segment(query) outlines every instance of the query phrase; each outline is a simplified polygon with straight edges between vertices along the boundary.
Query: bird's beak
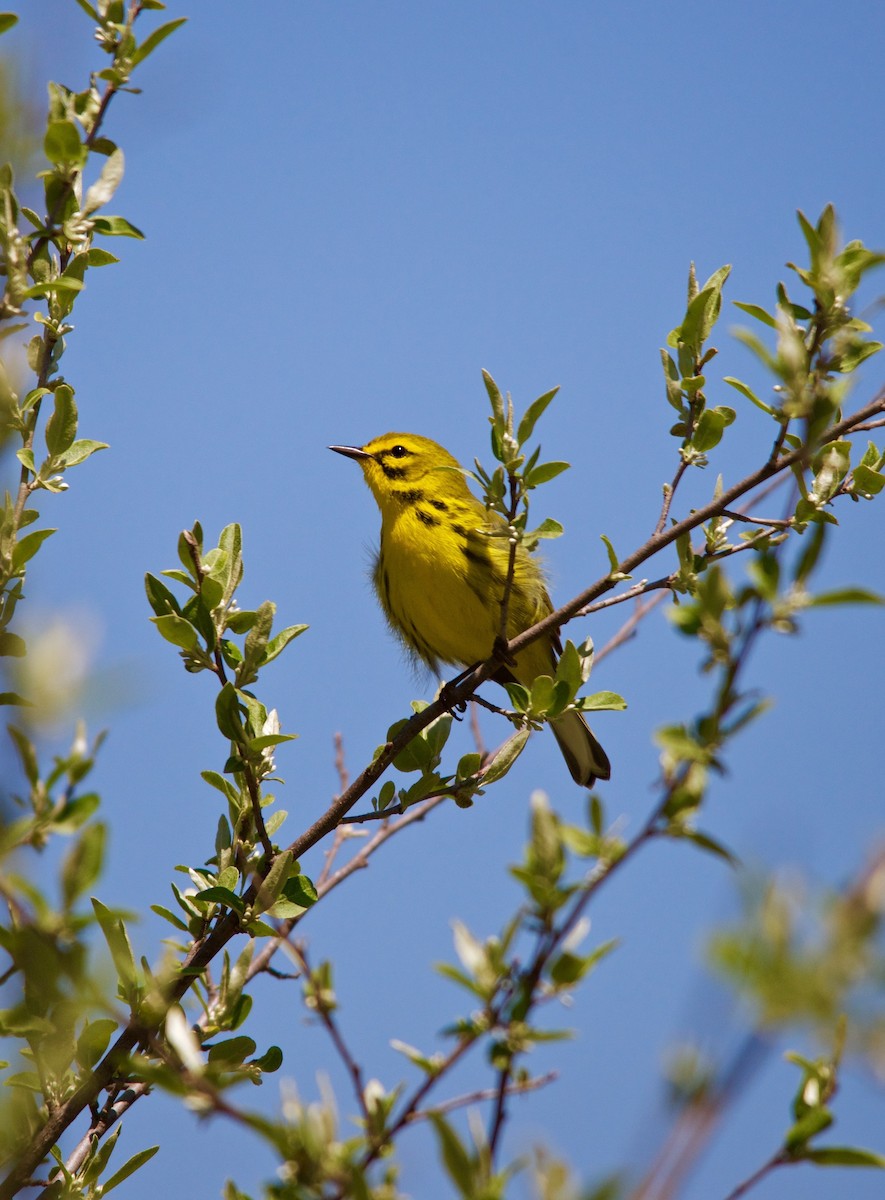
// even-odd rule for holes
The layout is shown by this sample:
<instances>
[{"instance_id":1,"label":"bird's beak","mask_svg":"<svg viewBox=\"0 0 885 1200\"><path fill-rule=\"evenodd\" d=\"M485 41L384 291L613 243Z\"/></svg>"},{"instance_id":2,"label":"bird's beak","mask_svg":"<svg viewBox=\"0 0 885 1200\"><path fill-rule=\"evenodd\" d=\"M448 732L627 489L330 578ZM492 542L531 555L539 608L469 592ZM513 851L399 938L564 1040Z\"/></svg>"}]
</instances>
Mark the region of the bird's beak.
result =
<instances>
[{"instance_id":1,"label":"bird's beak","mask_svg":"<svg viewBox=\"0 0 885 1200\"><path fill-rule=\"evenodd\" d=\"M360 447L334 445L327 448L333 451L356 460L362 460L372 458L372 455Z\"/></svg>"}]
</instances>

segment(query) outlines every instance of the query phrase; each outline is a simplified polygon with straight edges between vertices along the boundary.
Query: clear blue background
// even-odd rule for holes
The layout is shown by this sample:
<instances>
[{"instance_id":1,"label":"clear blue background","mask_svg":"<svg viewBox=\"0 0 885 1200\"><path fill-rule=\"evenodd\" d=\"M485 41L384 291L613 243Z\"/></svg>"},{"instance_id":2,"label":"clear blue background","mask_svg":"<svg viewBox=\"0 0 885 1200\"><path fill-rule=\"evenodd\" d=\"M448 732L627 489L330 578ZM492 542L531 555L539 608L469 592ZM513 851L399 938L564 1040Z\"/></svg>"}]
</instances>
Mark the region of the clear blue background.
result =
<instances>
[{"instance_id":1,"label":"clear blue background","mask_svg":"<svg viewBox=\"0 0 885 1200\"><path fill-rule=\"evenodd\" d=\"M275 599L281 624L308 622L311 628L263 678L262 696L301 739L278 755L290 838L323 811L337 787L331 739L340 730L355 774L414 696L429 696L432 682L414 678L385 630L366 575L379 518L355 467L325 448L402 428L435 437L462 459L489 458L482 366L523 406L555 383L563 390L540 428L545 455L574 465L543 492L538 513L563 519L567 534L547 551L555 596L564 601L607 570L601 532L624 554L648 536L677 461L657 351L681 315L689 260L703 278L725 262L735 263L726 297L769 304L786 261L805 254L794 212L836 203L847 236L883 244L883 7L861 3L839 15L830 4L577 3L217 3L168 8L192 19L137 73L144 95L115 98L105 131L127 151L127 178L111 206L145 231L148 241L109 243L123 264L89 276L63 369L77 388L82 433L112 446L70 476L71 492L40 507L59 532L33 563L27 593L37 622L58 611L101 630L89 722L112 731L96 772L113 838L102 899L137 910L169 901L173 866L209 855L219 806L198 771L222 768L227 749L214 727L212 679L189 676L149 623L141 577L174 565L177 533L198 518L211 538L230 520L243 523L246 559L243 605ZM722 1051L738 1029L732 1006L702 974L701 949L713 924L734 914L736 885L722 864L682 847L650 847L598 897L592 938L623 941L562 1016L577 1040L535 1054L531 1067L561 1071L557 1085L511 1105L508 1154L545 1141L586 1179L647 1164L666 1129L659 1069L669 1046L693 1031ZM391 1086L416 1074L387 1044L394 1036L432 1050L437 1032L467 1001L430 968L452 957L449 918L459 916L480 936L496 932L518 895L505 870L522 852L531 790L542 787L569 818L584 811L549 738L538 737L505 782L468 812L446 807L396 840L304 921L312 959L334 958L342 1026L367 1074ZM808 613L800 639L767 639L746 677L777 704L736 746L730 776L714 784L703 824L751 865L784 864L834 886L847 879L881 836L882 612L869 608ZM689 718L707 693L693 658L657 610L632 642L601 665L594 683L627 695L630 711L595 722L615 767L604 801L629 837L653 805L658 758L649 734L661 722ZM261 1144L220 1119L204 1125L157 1096L136 1106L115 1158L160 1140L162 1153L127 1185L127 1196L216 1195L228 1175L250 1191L274 1169ZM775 1150L798 1075L780 1059L792 1036L774 1050L684 1190L686 1200L723 1196ZM5 44L38 88L50 76L78 90L103 62L76 4L30 0ZM729 373L769 386L726 330L742 318L731 308L721 322L709 400L739 408L733 438L687 481L677 511L708 496L718 471L732 483L759 461L772 436L764 416L715 380ZM260 985L252 1036L285 1049L284 1075L313 1100L318 1069L331 1072L346 1119L354 1106L324 1033L306 1025L296 984ZM882 505L843 504L819 584L884 587ZM832 1140L885 1149L881 1084L847 1067ZM759 1186L758 1199L882 1195L881 1174L793 1168ZM425 1130L402 1139L403 1190L424 1200L451 1196ZM155 959L168 926L149 920L133 931L140 951ZM628 613L621 608L580 627L602 645ZM237 1099L276 1109L277 1077ZM875 359L853 397L863 403L883 378ZM485 1084L478 1060L453 1082L453 1092ZM317 851L303 865L316 876L323 862Z\"/></svg>"}]
</instances>

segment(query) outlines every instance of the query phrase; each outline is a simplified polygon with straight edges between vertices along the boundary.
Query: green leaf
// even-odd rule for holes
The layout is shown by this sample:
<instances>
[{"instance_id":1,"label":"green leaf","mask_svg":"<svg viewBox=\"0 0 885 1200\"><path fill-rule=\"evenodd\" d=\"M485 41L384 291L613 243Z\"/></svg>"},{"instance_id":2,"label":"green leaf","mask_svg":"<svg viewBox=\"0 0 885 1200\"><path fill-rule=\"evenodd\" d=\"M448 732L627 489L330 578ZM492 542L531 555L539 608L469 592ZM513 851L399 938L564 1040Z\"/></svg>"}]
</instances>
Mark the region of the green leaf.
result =
<instances>
[{"instance_id":1,"label":"green leaf","mask_svg":"<svg viewBox=\"0 0 885 1200\"><path fill-rule=\"evenodd\" d=\"M227 888L214 886L202 890L190 898L193 902L199 904L203 902L223 905L241 914L245 911L245 905L241 897Z\"/></svg>"},{"instance_id":2,"label":"green leaf","mask_svg":"<svg viewBox=\"0 0 885 1200\"><path fill-rule=\"evenodd\" d=\"M257 616L257 612L250 610L238 610L228 614L227 619L227 625L228 629L237 634L242 634L248 632L255 623Z\"/></svg>"},{"instance_id":3,"label":"green leaf","mask_svg":"<svg viewBox=\"0 0 885 1200\"><path fill-rule=\"evenodd\" d=\"M442 1116L431 1112L429 1116L436 1132L444 1167L459 1195L466 1200L471 1200L478 1195L471 1156L459 1139L455 1131Z\"/></svg>"},{"instance_id":4,"label":"green leaf","mask_svg":"<svg viewBox=\"0 0 885 1200\"><path fill-rule=\"evenodd\" d=\"M80 166L85 162L88 152L81 140L77 126L70 120L58 120L49 122L44 140L44 152L51 163Z\"/></svg>"},{"instance_id":5,"label":"green leaf","mask_svg":"<svg viewBox=\"0 0 885 1200\"><path fill-rule=\"evenodd\" d=\"M553 461L539 464L526 474L524 480L526 488L532 489L551 480L570 468L570 464L562 461Z\"/></svg>"},{"instance_id":6,"label":"green leaf","mask_svg":"<svg viewBox=\"0 0 885 1200\"><path fill-rule=\"evenodd\" d=\"M253 1065L258 1067L262 1073L271 1073L279 1070L283 1062L283 1054L281 1048L275 1045L271 1045L263 1055L253 1060Z\"/></svg>"},{"instance_id":7,"label":"green leaf","mask_svg":"<svg viewBox=\"0 0 885 1200\"><path fill-rule=\"evenodd\" d=\"M257 1047L255 1042L252 1038L245 1035L240 1035L235 1037L225 1039L208 1047L208 1060L212 1062L230 1064L241 1064L249 1057L254 1054Z\"/></svg>"},{"instance_id":8,"label":"green leaf","mask_svg":"<svg viewBox=\"0 0 885 1200\"><path fill-rule=\"evenodd\" d=\"M132 948L122 920L97 899L93 896L92 903L97 919L110 951L120 980L121 990L124 995L134 987L137 981L136 967Z\"/></svg>"},{"instance_id":9,"label":"green leaf","mask_svg":"<svg viewBox=\"0 0 885 1200\"><path fill-rule=\"evenodd\" d=\"M879 494L885 486L885 476L879 472L871 469L862 463L858 463L854 468L852 473L853 491L871 496Z\"/></svg>"},{"instance_id":10,"label":"green leaf","mask_svg":"<svg viewBox=\"0 0 885 1200\"><path fill-rule=\"evenodd\" d=\"M159 1144L141 1151L130 1157L122 1167L105 1182L101 1186L101 1196L105 1195L128 1178L155 1155L159 1149Z\"/></svg>"},{"instance_id":11,"label":"green leaf","mask_svg":"<svg viewBox=\"0 0 885 1200\"><path fill-rule=\"evenodd\" d=\"M619 568L619 559L609 538L605 535L600 535L601 539L606 547L610 568L610 574L620 577Z\"/></svg>"},{"instance_id":12,"label":"green leaf","mask_svg":"<svg viewBox=\"0 0 885 1200\"><path fill-rule=\"evenodd\" d=\"M559 391L558 386L538 397L531 403L519 423L517 434L517 441L521 445L527 441L531 436L536 423L547 407Z\"/></svg>"},{"instance_id":13,"label":"green leaf","mask_svg":"<svg viewBox=\"0 0 885 1200\"><path fill-rule=\"evenodd\" d=\"M318 899L318 894L315 886L308 876L301 874L293 875L286 883L282 894L289 900L303 909L311 907Z\"/></svg>"},{"instance_id":14,"label":"green leaf","mask_svg":"<svg viewBox=\"0 0 885 1200\"><path fill-rule=\"evenodd\" d=\"M430 764L432 755L423 730L415 737L399 752L394 760L394 767L401 772L424 771ZM392 741L408 723L408 719L402 719L391 726L388 731L387 740Z\"/></svg>"},{"instance_id":15,"label":"green leaf","mask_svg":"<svg viewBox=\"0 0 885 1200\"><path fill-rule=\"evenodd\" d=\"M622 711L627 709L627 703L623 697L611 691L601 691L596 693L578 698L575 705L582 711Z\"/></svg>"},{"instance_id":16,"label":"green leaf","mask_svg":"<svg viewBox=\"0 0 885 1200\"><path fill-rule=\"evenodd\" d=\"M866 360L883 349L883 344L875 341L862 341L858 340L851 345L845 347L838 356L835 368L841 373L846 374L851 373Z\"/></svg>"},{"instance_id":17,"label":"green leaf","mask_svg":"<svg viewBox=\"0 0 885 1200\"><path fill-rule=\"evenodd\" d=\"M740 860L720 842L706 834L699 831L678 826L677 829L669 830L673 835L692 842L713 855L722 859L734 868L740 866Z\"/></svg>"},{"instance_id":18,"label":"green leaf","mask_svg":"<svg viewBox=\"0 0 885 1200\"><path fill-rule=\"evenodd\" d=\"M114 264L120 261L117 257L105 249L98 247L91 247L87 253L87 259L89 267L99 267Z\"/></svg>"},{"instance_id":19,"label":"green leaf","mask_svg":"<svg viewBox=\"0 0 885 1200\"><path fill-rule=\"evenodd\" d=\"M232 683L227 682L218 693L215 705L217 725L221 733L232 741L237 742L243 738L243 719L237 690Z\"/></svg>"},{"instance_id":20,"label":"green leaf","mask_svg":"<svg viewBox=\"0 0 885 1200\"><path fill-rule=\"evenodd\" d=\"M504 419L504 402L500 391L496 383L488 371L483 368L482 373L483 381L487 391L491 404L495 421L503 423Z\"/></svg>"},{"instance_id":21,"label":"green leaf","mask_svg":"<svg viewBox=\"0 0 885 1200\"><path fill-rule=\"evenodd\" d=\"M558 956L553 962L550 969L551 981L560 986L568 986L578 982L588 974L600 961L614 950L619 944L619 939L611 939L598 947L588 955L579 955L567 950Z\"/></svg>"},{"instance_id":22,"label":"green leaf","mask_svg":"<svg viewBox=\"0 0 885 1200\"><path fill-rule=\"evenodd\" d=\"M546 518L538 527L526 533L525 537L527 541L544 538L555 538L561 536L563 532L563 526L557 521L551 518Z\"/></svg>"},{"instance_id":23,"label":"green leaf","mask_svg":"<svg viewBox=\"0 0 885 1200\"><path fill-rule=\"evenodd\" d=\"M277 855L274 859L269 871L260 884L254 904L254 913L259 914L265 912L279 899L288 880L291 872L293 860L291 851L287 850Z\"/></svg>"},{"instance_id":24,"label":"green leaf","mask_svg":"<svg viewBox=\"0 0 885 1200\"><path fill-rule=\"evenodd\" d=\"M17 24L19 18L16 14L8 12L2 12L0 15L0 35L6 32Z\"/></svg>"},{"instance_id":25,"label":"green leaf","mask_svg":"<svg viewBox=\"0 0 885 1200\"><path fill-rule=\"evenodd\" d=\"M764 309L757 305L734 301L735 306L766 325L772 328L776 328L776 319Z\"/></svg>"},{"instance_id":26,"label":"green leaf","mask_svg":"<svg viewBox=\"0 0 885 1200\"><path fill-rule=\"evenodd\" d=\"M704 453L714 448L720 441L725 428L733 422L736 414L734 410L724 406L711 409L705 409L700 415L691 440L691 445L696 451Z\"/></svg>"},{"instance_id":27,"label":"green leaf","mask_svg":"<svg viewBox=\"0 0 885 1200\"><path fill-rule=\"evenodd\" d=\"M823 593L812 598L809 602L809 607L817 607L844 604L871 604L880 605L885 604L885 598L869 590L857 587L848 587Z\"/></svg>"},{"instance_id":28,"label":"green leaf","mask_svg":"<svg viewBox=\"0 0 885 1200\"><path fill-rule=\"evenodd\" d=\"M82 281L73 277L63 275L37 283L26 289L23 294L26 298L33 298L60 293L78 293L83 290L84 285Z\"/></svg>"},{"instance_id":29,"label":"green leaf","mask_svg":"<svg viewBox=\"0 0 885 1200\"><path fill-rule=\"evenodd\" d=\"M121 216L104 216L93 219L94 232L107 236L127 236L143 240L145 234Z\"/></svg>"},{"instance_id":30,"label":"green leaf","mask_svg":"<svg viewBox=\"0 0 885 1200\"><path fill-rule=\"evenodd\" d=\"M264 663L268 663L277 657L289 643L310 627L304 624L287 627L267 642L264 658Z\"/></svg>"},{"instance_id":31,"label":"green leaf","mask_svg":"<svg viewBox=\"0 0 885 1200\"><path fill-rule=\"evenodd\" d=\"M696 353L708 337L718 317L721 306L721 288L731 270L730 266L724 266L712 276L707 285L690 301L683 321L677 332L678 341Z\"/></svg>"},{"instance_id":32,"label":"green leaf","mask_svg":"<svg viewBox=\"0 0 885 1200\"><path fill-rule=\"evenodd\" d=\"M145 576L145 589L149 603L156 615L160 617L170 614L180 614L180 607L174 595L161 581L148 572Z\"/></svg>"},{"instance_id":33,"label":"green leaf","mask_svg":"<svg viewBox=\"0 0 885 1200\"><path fill-rule=\"evenodd\" d=\"M152 911L166 920L176 928L186 933L189 932L187 926L174 914L167 908L161 905L155 904L150 906Z\"/></svg>"},{"instance_id":34,"label":"green leaf","mask_svg":"<svg viewBox=\"0 0 885 1200\"><path fill-rule=\"evenodd\" d=\"M482 773L484 783L491 783L503 777L510 769L523 750L530 735L530 730L522 729L513 734L499 749L485 766Z\"/></svg>"},{"instance_id":35,"label":"green leaf","mask_svg":"<svg viewBox=\"0 0 885 1200\"><path fill-rule=\"evenodd\" d=\"M8 630L2 630L0 633L0 657L6 656L11 657L25 657L27 651L26 644L22 638Z\"/></svg>"},{"instance_id":36,"label":"green leaf","mask_svg":"<svg viewBox=\"0 0 885 1200\"><path fill-rule=\"evenodd\" d=\"M88 216L109 202L119 186L123 178L125 166L124 155L122 149L115 149L108 157L102 168L98 180L88 188L83 203L82 210L83 216Z\"/></svg>"},{"instance_id":37,"label":"green leaf","mask_svg":"<svg viewBox=\"0 0 885 1200\"><path fill-rule=\"evenodd\" d=\"M178 18L159 27L155 30L137 47L132 56L133 65L137 65L146 59L157 47L166 38L186 22L187 18Z\"/></svg>"},{"instance_id":38,"label":"green leaf","mask_svg":"<svg viewBox=\"0 0 885 1200\"><path fill-rule=\"evenodd\" d=\"M776 411L773 407L759 399L751 389L741 381L733 377L724 377L724 382L733 387L763 411L772 416L776 416Z\"/></svg>"},{"instance_id":39,"label":"green leaf","mask_svg":"<svg viewBox=\"0 0 885 1200\"><path fill-rule=\"evenodd\" d=\"M830 1166L867 1167L885 1169L885 1156L861 1148L830 1146L825 1147L803 1149L796 1157L806 1161L814 1162L818 1165Z\"/></svg>"},{"instance_id":40,"label":"green leaf","mask_svg":"<svg viewBox=\"0 0 885 1200\"><path fill-rule=\"evenodd\" d=\"M83 793L67 800L53 823L54 831L58 833L70 834L81 828L84 824L100 807L100 797L95 793Z\"/></svg>"},{"instance_id":41,"label":"green leaf","mask_svg":"<svg viewBox=\"0 0 885 1200\"><path fill-rule=\"evenodd\" d=\"M665 378L667 400L676 411L681 413L683 409L683 401L679 371L672 357L663 347L660 352Z\"/></svg>"},{"instance_id":42,"label":"green leaf","mask_svg":"<svg viewBox=\"0 0 885 1200\"><path fill-rule=\"evenodd\" d=\"M64 859L61 873L62 893L65 909L70 910L78 897L87 891L99 877L103 865L106 829L102 823L93 823L85 828Z\"/></svg>"},{"instance_id":43,"label":"green leaf","mask_svg":"<svg viewBox=\"0 0 885 1200\"><path fill-rule=\"evenodd\" d=\"M57 465L59 469L65 469L78 465L99 450L109 448L108 444L88 439L78 439L63 453L57 458Z\"/></svg>"},{"instance_id":44,"label":"green leaf","mask_svg":"<svg viewBox=\"0 0 885 1200\"><path fill-rule=\"evenodd\" d=\"M76 436L78 424L78 413L73 391L68 385L60 384L55 390L53 397L54 403L54 410L47 422L45 430L45 439L48 452L53 457L62 453L70 448Z\"/></svg>"},{"instance_id":45,"label":"green leaf","mask_svg":"<svg viewBox=\"0 0 885 1200\"><path fill-rule=\"evenodd\" d=\"M116 1021L108 1018L99 1018L88 1023L77 1040L76 1049L76 1059L80 1066L87 1070L91 1070L102 1057L109 1043L110 1039L119 1027Z\"/></svg>"},{"instance_id":46,"label":"green leaf","mask_svg":"<svg viewBox=\"0 0 885 1200\"><path fill-rule=\"evenodd\" d=\"M818 1106L807 1110L788 1131L784 1140L785 1147L789 1152L799 1155L803 1152L809 1140L830 1126L833 1122L832 1114L823 1106Z\"/></svg>"},{"instance_id":47,"label":"green leaf","mask_svg":"<svg viewBox=\"0 0 885 1200\"><path fill-rule=\"evenodd\" d=\"M811 575L818 560L823 546L827 525L822 521L817 521L812 524L811 532L806 535L806 543L798 560L795 570L795 581L801 584Z\"/></svg>"},{"instance_id":48,"label":"green leaf","mask_svg":"<svg viewBox=\"0 0 885 1200\"><path fill-rule=\"evenodd\" d=\"M56 531L55 529L41 529L21 536L15 544L12 555L13 572L17 573L37 552L44 541Z\"/></svg>"},{"instance_id":49,"label":"green leaf","mask_svg":"<svg viewBox=\"0 0 885 1200\"><path fill-rule=\"evenodd\" d=\"M198 632L194 626L182 616L174 612L161 616L157 616L150 618L164 638L172 644L187 651L196 651L200 645Z\"/></svg>"}]
</instances>

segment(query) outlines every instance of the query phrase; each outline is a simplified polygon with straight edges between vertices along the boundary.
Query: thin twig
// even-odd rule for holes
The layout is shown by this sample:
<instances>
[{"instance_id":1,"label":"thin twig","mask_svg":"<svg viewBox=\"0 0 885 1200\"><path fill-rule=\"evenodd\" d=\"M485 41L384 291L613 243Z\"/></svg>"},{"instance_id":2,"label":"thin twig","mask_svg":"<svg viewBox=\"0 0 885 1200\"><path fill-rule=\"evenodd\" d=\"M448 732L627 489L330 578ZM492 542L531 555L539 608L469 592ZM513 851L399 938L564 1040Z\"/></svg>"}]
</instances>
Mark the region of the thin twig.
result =
<instances>
[{"instance_id":1,"label":"thin twig","mask_svg":"<svg viewBox=\"0 0 885 1200\"><path fill-rule=\"evenodd\" d=\"M498 1087L478 1090L440 1103L429 1108L413 1112L409 1119L407 1125L433 1116L440 1115L474 1104L496 1099L498 1092ZM511 1083L508 1089L508 1095L518 1095L537 1090L555 1081L560 1074L556 1071L550 1071L543 1075Z\"/></svg>"},{"instance_id":2,"label":"thin twig","mask_svg":"<svg viewBox=\"0 0 885 1200\"><path fill-rule=\"evenodd\" d=\"M673 574L652 581L642 580L624 592L600 601L588 606L575 615L578 617L590 615L616 605L639 597L651 591L669 588L672 582Z\"/></svg>"},{"instance_id":3,"label":"thin twig","mask_svg":"<svg viewBox=\"0 0 885 1200\"><path fill-rule=\"evenodd\" d=\"M664 498L660 515L655 530L656 535L661 533L665 527L674 496L677 488L688 467L687 459L683 458L680 462L673 479L670 484L665 484L663 490Z\"/></svg>"},{"instance_id":4,"label":"thin twig","mask_svg":"<svg viewBox=\"0 0 885 1200\"><path fill-rule=\"evenodd\" d=\"M682 1109L669 1133L638 1186L630 1193L629 1200L669 1200L677 1196L692 1167L722 1120L728 1108L761 1064L771 1045L753 1031L742 1043L720 1081Z\"/></svg>"},{"instance_id":5,"label":"thin twig","mask_svg":"<svg viewBox=\"0 0 885 1200\"><path fill-rule=\"evenodd\" d=\"M481 762L486 761L488 754L486 745L483 738L481 728L479 722L479 706L477 697L472 697L470 704L470 726L477 752L480 756Z\"/></svg>"},{"instance_id":6,"label":"thin twig","mask_svg":"<svg viewBox=\"0 0 885 1200\"><path fill-rule=\"evenodd\" d=\"M513 529L513 523L516 517L518 506L518 502L516 478L510 473L509 477L510 497L510 506L508 514L508 523L511 532L508 542L508 564L501 604L501 615L499 641L505 648L508 640L508 626L509 606L514 579L518 542Z\"/></svg>"},{"instance_id":7,"label":"thin twig","mask_svg":"<svg viewBox=\"0 0 885 1200\"><path fill-rule=\"evenodd\" d=\"M346 1043L331 1009L318 990L314 994L314 1003L311 1007L326 1030L337 1052L351 1079L359 1108L368 1126L372 1118L366 1099L362 1070L351 1053ZM304 944L288 940L288 944L307 979L312 975Z\"/></svg>"},{"instance_id":8,"label":"thin twig","mask_svg":"<svg viewBox=\"0 0 885 1200\"><path fill-rule=\"evenodd\" d=\"M633 637L639 624L650 612L667 598L667 593L663 591L645 601L638 600L632 615L600 650L594 653L594 665L598 665L603 659Z\"/></svg>"},{"instance_id":9,"label":"thin twig","mask_svg":"<svg viewBox=\"0 0 885 1200\"><path fill-rule=\"evenodd\" d=\"M371 856L391 837L402 829L424 818L430 810L442 802L444 797L440 796L425 800L409 809L402 817L375 833L348 862L323 881L317 883L318 901L357 871L368 867ZM268 970L268 965L280 946L281 941L287 938L300 918L292 918L279 923L277 939L267 941L251 963L247 973L247 982L263 971Z\"/></svg>"},{"instance_id":10,"label":"thin twig","mask_svg":"<svg viewBox=\"0 0 885 1200\"><path fill-rule=\"evenodd\" d=\"M96 1139L100 1140L131 1107L139 1099L150 1092L150 1084L142 1082L134 1082L125 1087L97 1113L90 1127L67 1158L65 1165L69 1172L75 1175L85 1161Z\"/></svg>"},{"instance_id":11,"label":"thin twig","mask_svg":"<svg viewBox=\"0 0 885 1200\"><path fill-rule=\"evenodd\" d=\"M796 1161L787 1156L783 1150L779 1150L761 1167L729 1193L725 1200L738 1200L746 1194L773 1170L784 1165L794 1165Z\"/></svg>"},{"instance_id":12,"label":"thin twig","mask_svg":"<svg viewBox=\"0 0 885 1200\"><path fill-rule=\"evenodd\" d=\"M743 512L723 509L721 515L745 523L750 523L777 528L790 528L794 523L794 519L783 519L751 517Z\"/></svg>"},{"instance_id":13,"label":"thin twig","mask_svg":"<svg viewBox=\"0 0 885 1200\"><path fill-rule=\"evenodd\" d=\"M329 876L334 861L341 848L350 835L343 825L336 829L331 847L325 852L325 860L323 868L317 881L317 886L321 886ZM345 759L343 738L340 732L336 732L333 736L334 752L334 761L339 780L340 793L348 788L350 781Z\"/></svg>"}]
</instances>

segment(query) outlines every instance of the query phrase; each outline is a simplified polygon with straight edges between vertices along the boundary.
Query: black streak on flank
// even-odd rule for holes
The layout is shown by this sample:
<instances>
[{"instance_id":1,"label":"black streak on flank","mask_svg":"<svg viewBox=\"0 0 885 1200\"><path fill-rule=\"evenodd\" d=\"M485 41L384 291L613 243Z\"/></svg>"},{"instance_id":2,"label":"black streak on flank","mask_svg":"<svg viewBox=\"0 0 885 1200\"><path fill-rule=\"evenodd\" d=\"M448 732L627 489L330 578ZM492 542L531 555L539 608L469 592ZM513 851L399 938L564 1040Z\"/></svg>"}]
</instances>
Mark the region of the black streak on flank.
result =
<instances>
[{"instance_id":1,"label":"black streak on flank","mask_svg":"<svg viewBox=\"0 0 885 1200\"><path fill-rule=\"evenodd\" d=\"M489 561L487 555L481 552L477 552L466 545L461 547L462 552L469 563L476 565L483 565L487 566Z\"/></svg>"},{"instance_id":2,"label":"black streak on flank","mask_svg":"<svg viewBox=\"0 0 885 1200\"><path fill-rule=\"evenodd\" d=\"M466 530L459 524L453 522L452 529L457 535L466 539L468 535Z\"/></svg>"},{"instance_id":3,"label":"black streak on flank","mask_svg":"<svg viewBox=\"0 0 885 1200\"><path fill-rule=\"evenodd\" d=\"M431 500L430 502L432 506L440 512L444 512L448 511L448 506L444 501L440 500Z\"/></svg>"},{"instance_id":4,"label":"black streak on flank","mask_svg":"<svg viewBox=\"0 0 885 1200\"><path fill-rule=\"evenodd\" d=\"M391 607L390 591L389 576L386 568L382 569L381 578L386 610L390 611Z\"/></svg>"},{"instance_id":5,"label":"black streak on flank","mask_svg":"<svg viewBox=\"0 0 885 1200\"><path fill-rule=\"evenodd\" d=\"M407 490L402 491L396 490L391 493L393 497L405 505L416 505L424 499L424 492L417 489Z\"/></svg>"},{"instance_id":6,"label":"black streak on flank","mask_svg":"<svg viewBox=\"0 0 885 1200\"><path fill-rule=\"evenodd\" d=\"M415 512L418 519L424 524L428 526L436 526L440 524L439 518L436 517L416 507Z\"/></svg>"}]
</instances>

